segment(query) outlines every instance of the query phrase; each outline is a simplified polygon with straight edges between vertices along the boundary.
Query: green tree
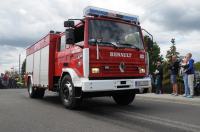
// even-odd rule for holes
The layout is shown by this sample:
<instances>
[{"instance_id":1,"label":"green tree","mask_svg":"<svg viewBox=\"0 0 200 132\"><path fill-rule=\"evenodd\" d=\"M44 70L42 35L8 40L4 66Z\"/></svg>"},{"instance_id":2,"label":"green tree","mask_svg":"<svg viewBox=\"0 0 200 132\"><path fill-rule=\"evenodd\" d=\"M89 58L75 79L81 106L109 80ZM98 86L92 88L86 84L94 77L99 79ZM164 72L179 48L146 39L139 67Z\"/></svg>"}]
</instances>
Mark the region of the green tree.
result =
<instances>
[{"instance_id":1,"label":"green tree","mask_svg":"<svg viewBox=\"0 0 200 132\"><path fill-rule=\"evenodd\" d=\"M160 55L160 49L159 45L155 42L152 41L153 45L152 48L148 48L148 50L147 50L149 54L149 69L150 73L153 73L155 71L156 67L156 63L158 60L162 62L163 61L163 57L164 56ZM149 38L148 36L144 36L145 45L146 43L147 45L147 42ZM145 46L147 46L146 44Z\"/></svg>"},{"instance_id":2,"label":"green tree","mask_svg":"<svg viewBox=\"0 0 200 132\"><path fill-rule=\"evenodd\" d=\"M175 40L175 38L172 38L171 41L172 45L171 45L169 50L167 50L166 57L169 61L171 57L171 56L176 55L178 58L180 53L178 52L177 51Z\"/></svg>"},{"instance_id":3,"label":"green tree","mask_svg":"<svg viewBox=\"0 0 200 132\"><path fill-rule=\"evenodd\" d=\"M197 62L194 64L195 68L196 71L200 71L200 62Z\"/></svg>"}]
</instances>

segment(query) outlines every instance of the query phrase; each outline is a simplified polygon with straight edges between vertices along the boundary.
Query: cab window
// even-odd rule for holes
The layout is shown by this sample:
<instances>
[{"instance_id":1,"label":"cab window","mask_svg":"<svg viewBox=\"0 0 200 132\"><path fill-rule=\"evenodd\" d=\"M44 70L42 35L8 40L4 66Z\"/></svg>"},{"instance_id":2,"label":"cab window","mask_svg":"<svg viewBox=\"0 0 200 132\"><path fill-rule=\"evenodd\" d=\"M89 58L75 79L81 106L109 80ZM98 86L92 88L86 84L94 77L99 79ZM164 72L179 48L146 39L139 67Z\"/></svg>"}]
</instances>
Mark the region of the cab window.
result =
<instances>
[{"instance_id":1,"label":"cab window","mask_svg":"<svg viewBox=\"0 0 200 132\"><path fill-rule=\"evenodd\" d=\"M80 26L75 28L74 33L75 40L75 44L84 44L82 43L84 40L84 25L82 25Z\"/></svg>"}]
</instances>

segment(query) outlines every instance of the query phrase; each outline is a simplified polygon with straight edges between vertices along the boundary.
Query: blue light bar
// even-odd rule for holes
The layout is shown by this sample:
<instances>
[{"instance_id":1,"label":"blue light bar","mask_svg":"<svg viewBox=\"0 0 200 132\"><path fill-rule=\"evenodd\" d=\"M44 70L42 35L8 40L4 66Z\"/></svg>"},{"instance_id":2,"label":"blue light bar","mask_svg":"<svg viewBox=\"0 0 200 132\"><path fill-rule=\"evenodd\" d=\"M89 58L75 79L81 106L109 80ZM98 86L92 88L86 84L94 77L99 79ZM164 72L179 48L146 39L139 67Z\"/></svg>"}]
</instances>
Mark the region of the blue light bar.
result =
<instances>
[{"instance_id":1,"label":"blue light bar","mask_svg":"<svg viewBox=\"0 0 200 132\"><path fill-rule=\"evenodd\" d=\"M133 23L139 24L139 17L135 15L132 15L125 13L114 11L100 8L89 6L85 8L84 11L84 16L102 16L107 17L116 18L126 21L135 22Z\"/></svg>"}]
</instances>

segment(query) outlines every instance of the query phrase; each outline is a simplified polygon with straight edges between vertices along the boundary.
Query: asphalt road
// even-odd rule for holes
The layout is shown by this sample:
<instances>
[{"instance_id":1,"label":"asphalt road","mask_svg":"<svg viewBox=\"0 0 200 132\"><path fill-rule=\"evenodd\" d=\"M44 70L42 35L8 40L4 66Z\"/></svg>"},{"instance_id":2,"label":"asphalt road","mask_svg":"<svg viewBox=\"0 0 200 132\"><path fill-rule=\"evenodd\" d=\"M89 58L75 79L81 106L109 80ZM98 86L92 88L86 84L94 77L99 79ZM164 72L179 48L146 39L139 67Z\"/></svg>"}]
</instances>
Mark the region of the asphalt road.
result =
<instances>
[{"instance_id":1,"label":"asphalt road","mask_svg":"<svg viewBox=\"0 0 200 132\"><path fill-rule=\"evenodd\" d=\"M193 131L200 132L200 106L170 102L165 102L157 100L150 100L138 98L136 97L135 101L131 105L127 106L119 106L115 104L111 97L99 98L94 98L85 100L80 110L69 110L64 108L59 99L58 95L54 93L48 92L42 100L36 99L30 99L26 89L0 89L0 132L128 132L132 132L136 131L143 132L147 131L148 132L176 132Z\"/></svg>"}]
</instances>

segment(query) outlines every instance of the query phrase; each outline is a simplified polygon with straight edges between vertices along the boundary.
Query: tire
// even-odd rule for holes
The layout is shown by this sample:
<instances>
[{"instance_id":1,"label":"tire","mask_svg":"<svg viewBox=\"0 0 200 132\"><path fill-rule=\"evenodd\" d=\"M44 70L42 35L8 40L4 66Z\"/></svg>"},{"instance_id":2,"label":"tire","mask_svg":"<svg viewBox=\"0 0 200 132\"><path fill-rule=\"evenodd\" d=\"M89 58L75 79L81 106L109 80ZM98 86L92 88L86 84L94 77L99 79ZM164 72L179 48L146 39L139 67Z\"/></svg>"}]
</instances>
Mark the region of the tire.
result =
<instances>
[{"instance_id":1,"label":"tire","mask_svg":"<svg viewBox=\"0 0 200 132\"><path fill-rule=\"evenodd\" d=\"M79 99L75 98L75 88L72 81L70 76L69 75L65 75L62 80L61 82L60 93L60 97L63 104L66 108L70 109L74 109L78 107L79 105L80 107L81 99Z\"/></svg>"},{"instance_id":2,"label":"tire","mask_svg":"<svg viewBox=\"0 0 200 132\"><path fill-rule=\"evenodd\" d=\"M128 105L132 103L135 97L135 92L133 91L125 91L127 92L116 93L116 94L112 96L115 102L119 105Z\"/></svg>"},{"instance_id":3,"label":"tire","mask_svg":"<svg viewBox=\"0 0 200 132\"><path fill-rule=\"evenodd\" d=\"M27 84L28 88L29 97L32 98L36 98L37 97L36 94L36 90L37 89L33 88L32 83L30 77L28 80L28 86Z\"/></svg>"},{"instance_id":4,"label":"tire","mask_svg":"<svg viewBox=\"0 0 200 132\"><path fill-rule=\"evenodd\" d=\"M33 88L30 78L28 81L28 86L27 84L28 88L28 91L30 99L31 98L43 98L45 93L45 89L39 88Z\"/></svg>"},{"instance_id":5,"label":"tire","mask_svg":"<svg viewBox=\"0 0 200 132\"><path fill-rule=\"evenodd\" d=\"M45 93L45 89L43 88L37 88L36 90L36 94L37 98L43 98Z\"/></svg>"}]
</instances>

